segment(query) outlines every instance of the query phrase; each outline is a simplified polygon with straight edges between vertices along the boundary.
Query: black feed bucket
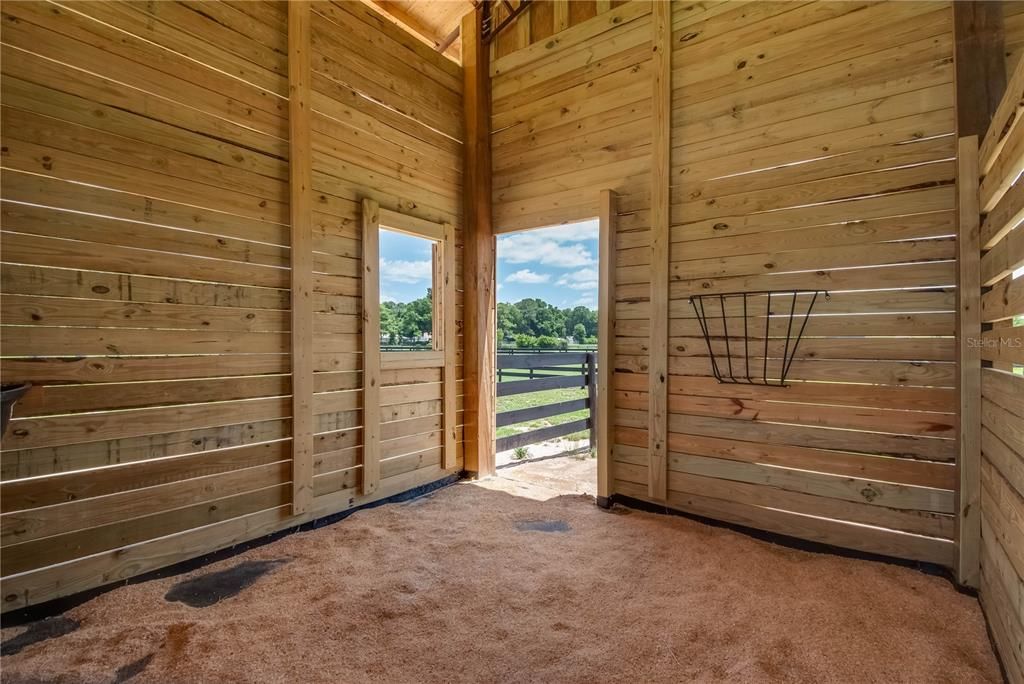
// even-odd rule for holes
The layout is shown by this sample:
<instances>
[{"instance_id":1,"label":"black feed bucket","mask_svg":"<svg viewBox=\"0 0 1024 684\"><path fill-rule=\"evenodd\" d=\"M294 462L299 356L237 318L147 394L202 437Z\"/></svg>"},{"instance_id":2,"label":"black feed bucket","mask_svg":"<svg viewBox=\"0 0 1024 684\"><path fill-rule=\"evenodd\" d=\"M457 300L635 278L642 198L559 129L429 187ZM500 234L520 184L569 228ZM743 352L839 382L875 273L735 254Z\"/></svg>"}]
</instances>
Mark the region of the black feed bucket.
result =
<instances>
[{"instance_id":1,"label":"black feed bucket","mask_svg":"<svg viewBox=\"0 0 1024 684\"><path fill-rule=\"evenodd\" d=\"M14 385L6 385L0 386L0 400L2 400L2 414L0 414L0 438L5 434L7 427L12 415L14 405L31 387L30 383Z\"/></svg>"}]
</instances>

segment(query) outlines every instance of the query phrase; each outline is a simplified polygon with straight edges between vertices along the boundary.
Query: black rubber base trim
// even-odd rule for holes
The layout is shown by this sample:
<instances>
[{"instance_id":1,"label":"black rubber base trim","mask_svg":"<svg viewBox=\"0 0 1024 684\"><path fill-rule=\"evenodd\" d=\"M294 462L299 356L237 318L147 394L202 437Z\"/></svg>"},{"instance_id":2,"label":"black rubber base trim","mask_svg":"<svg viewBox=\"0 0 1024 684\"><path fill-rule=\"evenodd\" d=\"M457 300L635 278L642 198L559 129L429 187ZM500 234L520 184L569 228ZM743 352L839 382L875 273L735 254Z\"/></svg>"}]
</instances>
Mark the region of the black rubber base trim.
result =
<instances>
[{"instance_id":1,"label":"black rubber base trim","mask_svg":"<svg viewBox=\"0 0 1024 684\"><path fill-rule=\"evenodd\" d=\"M192 571L215 562L220 561L273 542L293 533L315 529L336 523L359 511L373 508L387 504L399 503L422 497L455 483L463 477L460 473L375 501L364 504L229 547L180 562L127 579L51 600L35 605L11 611L0 616L0 625L5 628L24 624L61 614L99 595L120 587L168 577Z\"/></svg>"},{"instance_id":2,"label":"black rubber base trim","mask_svg":"<svg viewBox=\"0 0 1024 684\"><path fill-rule=\"evenodd\" d=\"M606 510L611 508L613 504L613 497L609 497L597 496L596 501L597 506L601 508Z\"/></svg>"},{"instance_id":3,"label":"black rubber base trim","mask_svg":"<svg viewBox=\"0 0 1024 684\"><path fill-rule=\"evenodd\" d=\"M982 605L979 600L979 604L985 623L986 634L1000 670L1003 684L1012 684L1009 678L1009 673L1005 664L1003 654L1001 654L997 645L990 620L983 604ZM1012 657L1011 653L1005 657Z\"/></svg>"},{"instance_id":4,"label":"black rubber base trim","mask_svg":"<svg viewBox=\"0 0 1024 684\"><path fill-rule=\"evenodd\" d=\"M950 581L959 592L976 597L978 592L971 588L962 586L957 583L951 570L935 563L907 560L881 554L855 550L759 529L739 524L718 520L619 494L615 494L610 497L612 504L619 504L629 508L643 511L684 517L707 525L728 529L764 541L777 545L813 553L826 554L854 559L874 561L911 568L930 575L943 577Z\"/></svg>"}]
</instances>

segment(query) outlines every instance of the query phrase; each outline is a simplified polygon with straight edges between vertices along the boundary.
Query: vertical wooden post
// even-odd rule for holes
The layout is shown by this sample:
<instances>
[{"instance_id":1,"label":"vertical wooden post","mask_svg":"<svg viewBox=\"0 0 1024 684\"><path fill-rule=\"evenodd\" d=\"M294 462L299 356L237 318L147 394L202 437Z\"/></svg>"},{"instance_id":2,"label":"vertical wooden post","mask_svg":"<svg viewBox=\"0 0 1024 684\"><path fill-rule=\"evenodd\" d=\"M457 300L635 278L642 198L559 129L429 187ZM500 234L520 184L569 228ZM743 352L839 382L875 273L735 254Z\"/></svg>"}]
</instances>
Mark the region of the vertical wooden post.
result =
<instances>
[{"instance_id":1,"label":"vertical wooden post","mask_svg":"<svg viewBox=\"0 0 1024 684\"><path fill-rule=\"evenodd\" d=\"M612 444L613 368L615 329L615 302L616 222L617 214L615 193L610 190L603 190L600 198L599 233L598 369L597 410L598 504L607 508L612 492L611 466L613 455Z\"/></svg>"},{"instance_id":2,"label":"vertical wooden post","mask_svg":"<svg viewBox=\"0 0 1024 684\"><path fill-rule=\"evenodd\" d=\"M597 393L596 370L596 354L592 352L586 354L587 361L585 370L587 386L589 411L589 442L591 450L595 453L599 445L597 430L597 416L599 412L599 407Z\"/></svg>"},{"instance_id":3,"label":"vertical wooden post","mask_svg":"<svg viewBox=\"0 0 1024 684\"><path fill-rule=\"evenodd\" d=\"M363 198L362 205L362 317L363 341L363 465L362 494L369 495L376 491L380 478L380 435L381 413L380 390L381 357L380 346L379 245L379 205L375 200Z\"/></svg>"},{"instance_id":4,"label":"vertical wooden post","mask_svg":"<svg viewBox=\"0 0 1024 684\"><path fill-rule=\"evenodd\" d=\"M463 17L461 26L464 76L465 141L464 185L465 208L463 285L464 289L464 390L465 430L464 441L465 469L482 477L495 473L495 326L495 241L491 219L490 93L489 53L481 38L481 19L487 4L481 4L477 9Z\"/></svg>"},{"instance_id":5,"label":"vertical wooden post","mask_svg":"<svg viewBox=\"0 0 1024 684\"><path fill-rule=\"evenodd\" d=\"M981 520L980 496L981 491L981 348L979 344L982 332L981 317L980 230L978 137L972 135L958 140L957 169L957 205L958 217L957 258L958 269L957 286L957 356L959 401L958 414L959 457L957 461L959 480L957 496L957 579L962 586L979 587Z\"/></svg>"},{"instance_id":6,"label":"vertical wooden post","mask_svg":"<svg viewBox=\"0 0 1024 684\"><path fill-rule=\"evenodd\" d=\"M569 8L569 0L553 0L554 32L557 33L568 28L570 15Z\"/></svg>"},{"instance_id":7,"label":"vertical wooden post","mask_svg":"<svg viewBox=\"0 0 1024 684\"><path fill-rule=\"evenodd\" d=\"M444 366L443 371L443 404L444 426L443 467L448 470L457 466L457 381L456 372L457 354L456 285L455 280L456 276L455 259L456 242L454 224L445 223L442 250L443 291L440 295L443 306L443 314L441 324L444 332L443 349Z\"/></svg>"},{"instance_id":8,"label":"vertical wooden post","mask_svg":"<svg viewBox=\"0 0 1024 684\"><path fill-rule=\"evenodd\" d=\"M313 498L313 318L312 175L310 115L311 57L310 7L308 2L293 2L288 5L288 51L290 162L291 284L292 439L292 515L298 515L310 510Z\"/></svg>"},{"instance_id":9,"label":"vertical wooden post","mask_svg":"<svg viewBox=\"0 0 1024 684\"><path fill-rule=\"evenodd\" d=\"M959 444L956 537L958 551L956 573L958 582L963 586L978 587L980 578L981 513L980 509L981 349L971 344L981 337L980 300L982 292L980 273L980 229L978 140L984 136L1003 95L1006 85L1002 6L1000 2L953 2L955 56L956 117L958 146L957 183L958 236L957 243L957 301L958 437Z\"/></svg>"},{"instance_id":10,"label":"vertical wooden post","mask_svg":"<svg viewBox=\"0 0 1024 684\"><path fill-rule=\"evenodd\" d=\"M431 350L444 352L447 328L444 324L446 310L449 305L445 300L444 294L447 283L445 276L445 249L446 245L442 242L433 242L432 247L432 288L431 292L432 302ZM445 224L445 233L447 233L447 224Z\"/></svg>"},{"instance_id":11,"label":"vertical wooden post","mask_svg":"<svg viewBox=\"0 0 1024 684\"><path fill-rule=\"evenodd\" d=\"M653 82L652 107L651 247L650 336L649 388L648 495L657 500L667 499L668 461L667 455L668 423L667 391L668 376L669 253L670 249L669 212L671 93L671 3L654 1L652 22Z\"/></svg>"},{"instance_id":12,"label":"vertical wooden post","mask_svg":"<svg viewBox=\"0 0 1024 684\"><path fill-rule=\"evenodd\" d=\"M1003 9L1001 2L985 0L966 2L953 2L953 11L955 46L954 63L955 67L957 139L973 135L983 138L993 115L1001 100L1006 86Z\"/></svg>"}]
</instances>

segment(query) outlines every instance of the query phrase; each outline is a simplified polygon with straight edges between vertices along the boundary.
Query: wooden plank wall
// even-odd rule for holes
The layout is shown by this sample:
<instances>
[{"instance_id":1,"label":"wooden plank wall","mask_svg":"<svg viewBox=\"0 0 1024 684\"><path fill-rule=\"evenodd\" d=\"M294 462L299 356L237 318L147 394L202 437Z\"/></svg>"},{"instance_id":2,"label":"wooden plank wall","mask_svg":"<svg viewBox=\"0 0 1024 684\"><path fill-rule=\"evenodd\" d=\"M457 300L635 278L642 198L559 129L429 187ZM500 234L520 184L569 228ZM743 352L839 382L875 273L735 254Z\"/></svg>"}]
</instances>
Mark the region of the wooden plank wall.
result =
<instances>
[{"instance_id":1,"label":"wooden plank wall","mask_svg":"<svg viewBox=\"0 0 1024 684\"><path fill-rule=\"evenodd\" d=\"M1024 267L1024 229L1020 224L1024 216L1024 182L1016 180L1024 164L1024 125L1020 103L1024 94L1024 61L1020 50L1024 43L1024 13L1018 3L1004 3L1008 80L1007 91L980 146L981 188L979 201L984 215L981 222L981 308L983 325L981 355L985 366L981 372L981 521L982 529L980 598L1010 682L1024 682L1024 377L1014 374L1014 367L1024 367L1024 327L1014 326L1014 317L1024 316L1024 277L1013 278L1013 270Z\"/></svg>"},{"instance_id":2,"label":"wooden plank wall","mask_svg":"<svg viewBox=\"0 0 1024 684\"><path fill-rule=\"evenodd\" d=\"M625 4L625 0L533 0L515 23L502 32L491 44L491 55L492 61L528 46L548 39L564 30L580 24L611 9ZM503 3L496 3L492 9L495 26L508 16L508 7ZM522 0L512 0L511 7L517 8Z\"/></svg>"},{"instance_id":3,"label":"wooden plank wall","mask_svg":"<svg viewBox=\"0 0 1024 684\"><path fill-rule=\"evenodd\" d=\"M1002 4L1004 21L1004 38L1006 54L1006 74L1010 75L1024 53L1024 4L1013 0L1004 0Z\"/></svg>"},{"instance_id":4,"label":"wooden plank wall","mask_svg":"<svg viewBox=\"0 0 1024 684\"><path fill-rule=\"evenodd\" d=\"M357 3L314 3L312 18L312 96L314 447L315 499L305 515L291 516L290 271L287 8L284 2L6 3L3 8L3 231L3 380L36 384L17 409L2 450L0 537L5 611L121 579L442 478L461 467L442 469L442 369L389 370L382 379L382 485L371 498L358 495L361 455L360 200L369 196L386 208L454 224L461 235L461 69Z\"/></svg>"},{"instance_id":5,"label":"wooden plank wall","mask_svg":"<svg viewBox=\"0 0 1024 684\"><path fill-rule=\"evenodd\" d=\"M950 4L942 2L674 3L672 20L673 70L669 335L668 504L679 509L835 545L950 565L954 558L955 418L955 251L952 29ZM495 230L542 226L595 215L596 191L608 187L620 193L616 300L614 493L648 499L648 363L650 275L651 24L648 3L628 3L494 62ZM714 379L688 295L765 289L822 288L832 292L810 323L786 390L720 385Z\"/></svg>"}]
</instances>

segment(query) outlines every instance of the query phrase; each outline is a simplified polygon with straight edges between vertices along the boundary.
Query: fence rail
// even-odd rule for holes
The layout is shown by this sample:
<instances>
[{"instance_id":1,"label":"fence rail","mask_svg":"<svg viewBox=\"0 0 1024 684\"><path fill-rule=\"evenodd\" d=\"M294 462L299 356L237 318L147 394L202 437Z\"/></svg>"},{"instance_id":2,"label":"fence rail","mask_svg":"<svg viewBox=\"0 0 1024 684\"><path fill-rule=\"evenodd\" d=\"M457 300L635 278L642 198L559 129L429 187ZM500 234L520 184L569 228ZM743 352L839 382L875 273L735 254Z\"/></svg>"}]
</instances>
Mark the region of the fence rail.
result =
<instances>
[{"instance_id":1,"label":"fence rail","mask_svg":"<svg viewBox=\"0 0 1024 684\"><path fill-rule=\"evenodd\" d=\"M501 397L540 392L556 389L587 388L587 397L497 413L496 426L500 427L588 410L588 417L557 425L553 425L497 439L495 443L496 452L500 452L561 437L585 430L589 432L590 448L596 447L596 374L597 354L593 352L553 352L545 351L532 354L498 354L496 366L498 375L497 396ZM504 380L505 377L527 379Z\"/></svg>"}]
</instances>

